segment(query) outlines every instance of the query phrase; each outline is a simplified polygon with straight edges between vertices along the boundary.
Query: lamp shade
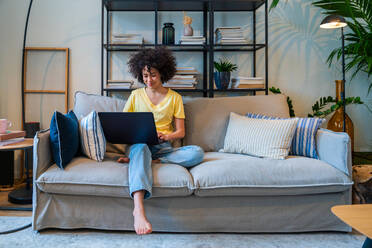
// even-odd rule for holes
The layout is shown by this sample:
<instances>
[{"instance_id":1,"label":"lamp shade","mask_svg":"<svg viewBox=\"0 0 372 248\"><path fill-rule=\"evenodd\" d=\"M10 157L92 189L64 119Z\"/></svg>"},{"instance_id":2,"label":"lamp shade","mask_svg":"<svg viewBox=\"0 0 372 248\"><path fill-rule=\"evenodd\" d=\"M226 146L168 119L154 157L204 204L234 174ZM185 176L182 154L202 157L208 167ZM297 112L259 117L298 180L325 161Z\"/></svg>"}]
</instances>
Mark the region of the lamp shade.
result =
<instances>
[{"instance_id":1,"label":"lamp shade","mask_svg":"<svg viewBox=\"0 0 372 248\"><path fill-rule=\"evenodd\" d=\"M320 26L320 28L329 29L341 28L347 26L347 24L345 20L342 16L334 15L330 15L326 17L325 17L321 23Z\"/></svg>"}]
</instances>

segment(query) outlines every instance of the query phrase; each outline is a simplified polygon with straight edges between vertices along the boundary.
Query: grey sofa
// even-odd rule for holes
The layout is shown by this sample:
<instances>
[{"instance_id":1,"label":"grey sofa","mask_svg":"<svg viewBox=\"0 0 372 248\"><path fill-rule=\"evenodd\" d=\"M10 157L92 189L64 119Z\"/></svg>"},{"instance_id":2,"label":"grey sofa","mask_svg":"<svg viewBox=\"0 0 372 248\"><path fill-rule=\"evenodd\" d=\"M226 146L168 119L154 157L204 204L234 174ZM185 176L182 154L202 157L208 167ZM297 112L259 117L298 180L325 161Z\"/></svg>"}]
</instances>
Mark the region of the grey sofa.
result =
<instances>
[{"instance_id":1,"label":"grey sofa","mask_svg":"<svg viewBox=\"0 0 372 248\"><path fill-rule=\"evenodd\" d=\"M297 232L320 231L351 231L349 227L337 219L330 211L331 206L342 204L351 204L351 190L352 182L350 178L351 158L349 137L343 133L335 133L322 129L317 132L317 149L321 160L292 156L284 160L263 159L239 154L232 154L217 152L222 148L229 115L231 111L241 114L252 112L288 118L288 109L285 97L280 95L268 96L255 96L185 99L186 127L186 135L183 141L183 145L195 144L200 146L206 151L204 162L188 170L175 164L153 164L153 198L145 201L146 211L155 231L180 232ZM50 228L87 228L117 230L133 230L132 201L128 193L128 165L116 163L115 159L118 155L111 149L102 163L83 157L75 157L65 170L61 170L52 162L48 129L37 133L34 142L33 230L40 230ZM94 109L98 111L122 111L125 101L119 99L76 92L74 111L79 119Z\"/></svg>"}]
</instances>

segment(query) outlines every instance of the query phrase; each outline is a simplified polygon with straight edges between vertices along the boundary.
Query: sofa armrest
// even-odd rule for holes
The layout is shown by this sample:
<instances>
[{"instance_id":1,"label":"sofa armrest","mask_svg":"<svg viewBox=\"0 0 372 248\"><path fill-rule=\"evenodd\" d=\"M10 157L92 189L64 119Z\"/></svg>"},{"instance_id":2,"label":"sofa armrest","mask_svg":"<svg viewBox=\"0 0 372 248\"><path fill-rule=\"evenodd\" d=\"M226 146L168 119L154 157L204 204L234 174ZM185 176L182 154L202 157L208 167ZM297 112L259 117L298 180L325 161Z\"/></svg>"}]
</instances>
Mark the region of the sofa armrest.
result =
<instances>
[{"instance_id":1,"label":"sofa armrest","mask_svg":"<svg viewBox=\"0 0 372 248\"><path fill-rule=\"evenodd\" d=\"M48 128L47 130L43 130L36 133L34 140L33 157L33 177L35 181L36 179L54 163L53 161L51 148L49 136L50 136L50 132Z\"/></svg>"},{"instance_id":2,"label":"sofa armrest","mask_svg":"<svg viewBox=\"0 0 372 248\"><path fill-rule=\"evenodd\" d=\"M347 133L341 132L334 132L330 130L326 129L319 129L316 136L316 146L319 158L319 159L328 163L334 167L345 173L346 175L351 176L352 165L351 148L351 142L349 137Z\"/></svg>"}]
</instances>

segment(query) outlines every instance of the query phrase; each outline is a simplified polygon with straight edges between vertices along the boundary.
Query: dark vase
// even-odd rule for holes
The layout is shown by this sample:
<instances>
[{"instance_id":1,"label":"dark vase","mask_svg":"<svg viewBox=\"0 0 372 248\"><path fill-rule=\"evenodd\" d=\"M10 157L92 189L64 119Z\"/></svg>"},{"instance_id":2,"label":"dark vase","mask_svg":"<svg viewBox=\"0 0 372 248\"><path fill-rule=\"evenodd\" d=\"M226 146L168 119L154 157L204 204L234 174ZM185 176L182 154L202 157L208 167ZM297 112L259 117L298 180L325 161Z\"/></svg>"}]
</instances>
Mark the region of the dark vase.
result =
<instances>
[{"instance_id":1,"label":"dark vase","mask_svg":"<svg viewBox=\"0 0 372 248\"><path fill-rule=\"evenodd\" d=\"M329 129L336 132L343 132L343 126L344 124L343 119L344 107L339 107L341 108L337 109L331 118L328 122L327 127L327 129ZM349 136L351 140L351 147L352 153L354 150L354 126L352 121L349 116L345 113L345 130L346 132ZM336 100L339 101L341 100L341 92L344 92L343 87L342 80L335 80L336 86Z\"/></svg>"},{"instance_id":2,"label":"dark vase","mask_svg":"<svg viewBox=\"0 0 372 248\"><path fill-rule=\"evenodd\" d=\"M214 78L217 89L228 89L228 88L230 81L230 77L231 73L229 72L214 72Z\"/></svg>"},{"instance_id":3,"label":"dark vase","mask_svg":"<svg viewBox=\"0 0 372 248\"><path fill-rule=\"evenodd\" d=\"M162 44L166 45L170 45L175 44L175 30L173 26L173 23L164 23L164 26L162 30Z\"/></svg>"}]
</instances>

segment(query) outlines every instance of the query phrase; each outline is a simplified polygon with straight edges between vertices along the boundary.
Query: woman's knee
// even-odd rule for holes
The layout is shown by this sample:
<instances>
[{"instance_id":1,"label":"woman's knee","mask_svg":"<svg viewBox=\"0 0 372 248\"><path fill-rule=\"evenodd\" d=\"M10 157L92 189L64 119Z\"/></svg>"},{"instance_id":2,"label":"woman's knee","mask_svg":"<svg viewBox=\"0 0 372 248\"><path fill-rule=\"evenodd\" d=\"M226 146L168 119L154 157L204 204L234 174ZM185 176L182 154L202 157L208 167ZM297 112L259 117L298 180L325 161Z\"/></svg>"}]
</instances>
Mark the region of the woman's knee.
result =
<instances>
[{"instance_id":1,"label":"woman's knee","mask_svg":"<svg viewBox=\"0 0 372 248\"><path fill-rule=\"evenodd\" d=\"M189 158L185 164L185 166L190 167L194 166L201 163L203 161L204 157L204 152L202 148L198 146L194 145L189 146L188 147L190 150L190 154Z\"/></svg>"},{"instance_id":2,"label":"woman's knee","mask_svg":"<svg viewBox=\"0 0 372 248\"><path fill-rule=\"evenodd\" d=\"M138 152L151 153L149 148L147 144L141 143L137 143L139 144L135 144L131 145L130 149L130 153L135 152L137 153Z\"/></svg>"}]
</instances>

